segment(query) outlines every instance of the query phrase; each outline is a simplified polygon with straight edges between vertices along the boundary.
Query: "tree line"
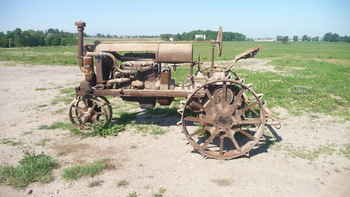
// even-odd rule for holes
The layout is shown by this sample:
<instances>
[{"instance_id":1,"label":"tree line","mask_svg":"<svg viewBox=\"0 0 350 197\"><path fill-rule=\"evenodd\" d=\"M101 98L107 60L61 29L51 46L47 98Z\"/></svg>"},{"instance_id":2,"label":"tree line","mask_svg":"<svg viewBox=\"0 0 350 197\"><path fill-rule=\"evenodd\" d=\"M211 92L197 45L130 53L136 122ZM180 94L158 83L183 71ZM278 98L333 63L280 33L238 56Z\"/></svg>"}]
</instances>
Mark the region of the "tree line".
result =
<instances>
[{"instance_id":1,"label":"tree line","mask_svg":"<svg viewBox=\"0 0 350 197\"><path fill-rule=\"evenodd\" d=\"M216 40L217 31L216 33L216 31L206 30L207 31L201 30L194 30L196 31L186 32L185 32L181 34L180 33L174 34L161 34L160 37L163 40L169 40L173 39L174 41L191 40L196 40L195 35L205 35L205 39L203 37L199 38L196 39L198 40ZM247 39L245 35L240 33L234 32L223 32L223 41L243 41Z\"/></svg>"},{"instance_id":2,"label":"tree line","mask_svg":"<svg viewBox=\"0 0 350 197\"><path fill-rule=\"evenodd\" d=\"M91 37L104 38L159 38L159 35L120 35L106 34L98 33L95 35L87 35L87 37Z\"/></svg>"},{"instance_id":3,"label":"tree line","mask_svg":"<svg viewBox=\"0 0 350 197\"><path fill-rule=\"evenodd\" d=\"M67 32L61 31L57 29L53 29L51 28L46 31L26 30L24 31L19 28L14 29L16 30L4 32L0 32L0 47L8 48L11 47L21 47L44 46L56 46L61 45L65 46L70 45L75 45L77 42L76 34Z\"/></svg>"},{"instance_id":4,"label":"tree line","mask_svg":"<svg viewBox=\"0 0 350 197\"><path fill-rule=\"evenodd\" d=\"M319 36L311 37L307 35L303 35L300 39L297 35L293 36L291 40L295 41L293 42L302 41L319 41L334 42L350 42L350 36L344 35L346 36L341 36L336 33L328 32L330 33L326 33L322 38L322 40ZM276 37L276 40L279 41L286 43L287 42L290 40L288 36L280 36L280 35Z\"/></svg>"},{"instance_id":5,"label":"tree line","mask_svg":"<svg viewBox=\"0 0 350 197\"><path fill-rule=\"evenodd\" d=\"M56 46L61 45L65 46L70 45L75 45L77 42L76 33L65 32L61 30L51 28L45 31L29 30L22 30L19 28L14 29L16 30L4 32L0 32L0 47L8 48L11 47L16 47L49 46ZM173 34L161 34L160 37L163 40L173 40L177 41L188 40L216 40L217 31L205 30L195 30L195 31ZM291 40L296 41L316 41L339 42L350 42L350 36L341 36L336 33L329 32L324 35L321 40L320 36L311 37L307 35L303 35L302 37L295 36L291 37L291 39L287 36L277 36L276 40L280 41L285 43ZM223 32L223 41L242 41L247 40L247 37L243 34L235 32ZM133 38L155 38L160 36L149 36L145 35L133 36L124 36L96 34L96 37L103 37L126 38L124 37ZM197 35L203 35L201 36L196 36Z\"/></svg>"}]
</instances>

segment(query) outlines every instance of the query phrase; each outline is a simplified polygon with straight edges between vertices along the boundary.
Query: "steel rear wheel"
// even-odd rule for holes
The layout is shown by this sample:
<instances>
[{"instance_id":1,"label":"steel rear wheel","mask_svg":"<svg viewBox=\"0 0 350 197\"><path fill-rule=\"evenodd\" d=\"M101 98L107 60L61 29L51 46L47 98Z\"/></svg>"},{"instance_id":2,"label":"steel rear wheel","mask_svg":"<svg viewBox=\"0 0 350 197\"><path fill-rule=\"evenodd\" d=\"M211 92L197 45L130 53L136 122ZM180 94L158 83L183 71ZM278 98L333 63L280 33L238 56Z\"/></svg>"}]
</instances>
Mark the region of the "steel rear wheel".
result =
<instances>
[{"instance_id":1,"label":"steel rear wheel","mask_svg":"<svg viewBox=\"0 0 350 197\"><path fill-rule=\"evenodd\" d=\"M232 159L246 154L257 145L262 135L266 120L262 101L252 88L244 84L240 81L224 80L220 80L208 83L196 89L188 98L184 107L181 120L182 126L182 130L188 140L195 150L205 157L219 159Z\"/></svg>"}]
</instances>

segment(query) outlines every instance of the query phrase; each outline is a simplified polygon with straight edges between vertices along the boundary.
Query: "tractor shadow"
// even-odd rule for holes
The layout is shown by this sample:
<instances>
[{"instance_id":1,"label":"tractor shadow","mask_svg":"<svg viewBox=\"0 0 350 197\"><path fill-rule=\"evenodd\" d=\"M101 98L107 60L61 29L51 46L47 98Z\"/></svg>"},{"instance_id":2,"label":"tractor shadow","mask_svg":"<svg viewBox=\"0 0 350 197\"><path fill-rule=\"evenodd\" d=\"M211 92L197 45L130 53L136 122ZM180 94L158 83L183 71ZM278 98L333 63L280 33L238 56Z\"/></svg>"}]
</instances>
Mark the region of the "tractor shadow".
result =
<instances>
[{"instance_id":1,"label":"tractor shadow","mask_svg":"<svg viewBox=\"0 0 350 197\"><path fill-rule=\"evenodd\" d=\"M138 112L127 112L121 113L119 117L112 119L112 124L120 124L124 125L131 124L145 124L161 126L166 126L164 127L173 126L177 126L177 123L181 120L181 116L178 113L176 108L157 108L155 109L145 110ZM271 147L276 144L283 140L281 136L277 133L276 129L267 124L266 128L271 132L272 136L264 135L263 136L258 143L259 145L255 147L246 155L241 156L233 159L244 158L250 158L260 154L268 152ZM240 146L244 145L249 139L243 135L239 133L235 136L237 141ZM223 145L225 150L231 150L235 148L232 142L225 138ZM210 145L220 147L220 141L217 136ZM207 137L199 137L197 143L203 143ZM197 153L196 150L192 152Z\"/></svg>"},{"instance_id":2,"label":"tractor shadow","mask_svg":"<svg viewBox=\"0 0 350 197\"><path fill-rule=\"evenodd\" d=\"M124 112L120 114L118 118L112 118L112 124L120 124L124 125L129 124L147 124L161 126L176 126L179 121L180 121L181 117L178 113L176 108L156 108L154 109L149 109L137 112Z\"/></svg>"},{"instance_id":3,"label":"tractor shadow","mask_svg":"<svg viewBox=\"0 0 350 197\"><path fill-rule=\"evenodd\" d=\"M253 157L259 154L263 153L267 153L270 148L274 145L275 145L283 140L283 138L277 133L275 128L274 128L270 125L265 126L267 127L273 136L273 137L265 135L263 135L264 139L262 144L255 149L252 149L249 153L249 157Z\"/></svg>"},{"instance_id":4,"label":"tractor shadow","mask_svg":"<svg viewBox=\"0 0 350 197\"><path fill-rule=\"evenodd\" d=\"M264 134L257 144L253 149L249 151L249 154L243 155L236 158L234 158L231 160L242 158L249 158L253 157L262 153L267 153L272 146L282 141L283 140L281 136L277 133L275 129L269 125L265 126L271 132L272 136L269 136ZM236 139L239 146L242 146L248 142L249 140L248 138L240 133L236 133L235 135L235 139ZM211 142L208 146L211 150L219 151L220 141L219 137L215 137L212 143ZM226 138L224 138L223 147L224 150L231 150L235 149L234 143ZM204 143L207 138L208 140L208 136L198 137L197 143L202 144L200 143ZM253 132L248 132L252 135L253 135ZM197 151L193 151L193 153L198 153ZM215 148L216 146L217 150L215 150L214 146Z\"/></svg>"}]
</instances>

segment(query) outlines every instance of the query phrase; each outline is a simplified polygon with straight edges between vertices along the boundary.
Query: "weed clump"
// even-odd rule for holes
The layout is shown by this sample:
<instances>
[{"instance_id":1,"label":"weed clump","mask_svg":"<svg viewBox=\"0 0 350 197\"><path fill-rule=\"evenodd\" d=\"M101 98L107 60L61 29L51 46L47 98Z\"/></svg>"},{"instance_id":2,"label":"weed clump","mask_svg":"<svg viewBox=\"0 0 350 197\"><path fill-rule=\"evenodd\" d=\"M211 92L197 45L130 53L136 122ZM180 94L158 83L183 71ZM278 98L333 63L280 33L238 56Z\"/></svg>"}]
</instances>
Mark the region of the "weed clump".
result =
<instances>
[{"instance_id":1,"label":"weed clump","mask_svg":"<svg viewBox=\"0 0 350 197\"><path fill-rule=\"evenodd\" d=\"M99 174L104 170L108 168L109 168L113 167L105 162L107 161L103 161L99 160L101 161L95 161L95 162L84 165L79 165L63 169L63 173L62 175L64 179L69 180L76 180L82 177L87 176L93 177Z\"/></svg>"},{"instance_id":2,"label":"weed clump","mask_svg":"<svg viewBox=\"0 0 350 197\"><path fill-rule=\"evenodd\" d=\"M122 180L118 182L117 185L119 187L125 187L129 185L129 182L126 180Z\"/></svg>"},{"instance_id":3,"label":"weed clump","mask_svg":"<svg viewBox=\"0 0 350 197\"><path fill-rule=\"evenodd\" d=\"M51 157L44 154L39 154L37 155L33 153L26 153L23 159L19 161L19 165L15 167L11 166L0 166L0 183L2 183L20 188L25 187L31 183L36 182L47 183L54 179L52 175L52 170L58 167L58 163Z\"/></svg>"}]
</instances>

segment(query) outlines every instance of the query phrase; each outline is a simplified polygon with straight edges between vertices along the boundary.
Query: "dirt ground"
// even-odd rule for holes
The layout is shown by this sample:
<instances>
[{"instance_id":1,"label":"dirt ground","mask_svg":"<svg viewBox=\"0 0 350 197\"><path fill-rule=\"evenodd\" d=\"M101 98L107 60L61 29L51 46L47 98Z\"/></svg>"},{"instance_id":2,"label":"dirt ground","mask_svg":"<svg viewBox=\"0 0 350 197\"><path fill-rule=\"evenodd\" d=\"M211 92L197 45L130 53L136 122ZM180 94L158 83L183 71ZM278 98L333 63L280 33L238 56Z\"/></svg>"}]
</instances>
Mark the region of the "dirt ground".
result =
<instances>
[{"instance_id":1,"label":"dirt ground","mask_svg":"<svg viewBox=\"0 0 350 197\"><path fill-rule=\"evenodd\" d=\"M185 138L175 123L174 117L170 117L168 126L160 126L169 131L165 134L156 137L151 135L144 136L128 130L112 137L93 137L83 138L72 135L69 131L61 130L48 130L38 129L43 125L49 125L56 121L68 121L67 115L68 105L60 104L52 105L52 100L59 96L59 90L63 87L73 87L78 84L81 77L77 67L54 66L31 66L27 65L7 66L1 65L0 72L0 140L9 139L18 143L12 144L0 143L0 164L15 164L23 157L24 151L42 152L57 159L60 165L54 172L55 180L49 184L33 183L25 189L15 189L10 186L0 185L0 197L34 196L39 197L94 196L103 196L124 197L133 192L137 192L138 196L152 196L161 189L165 191L164 196L200 197L229 196L257 196L261 197L278 196L330 196L334 197L350 195L350 159L341 153L341 149L350 142L350 123L340 121L336 118L318 114L310 114L298 116L292 116L285 110L280 108L272 110L279 112L279 117L282 121L282 129L275 131L283 138L272 146L263 146L249 157L245 157L227 161L221 161L202 158L199 154L191 152L192 148L186 142ZM79 163L93 161L100 159L109 159L117 167L94 177L82 178L76 181L66 181L61 178L62 169ZM126 180L130 185L118 188L118 181ZM101 186L88 187L89 183L100 180ZM321 152L326 147L332 147L332 151ZM309 155L317 157L310 160ZM117 98L112 102L120 102ZM271 133L266 129L267 136Z\"/></svg>"}]
</instances>

